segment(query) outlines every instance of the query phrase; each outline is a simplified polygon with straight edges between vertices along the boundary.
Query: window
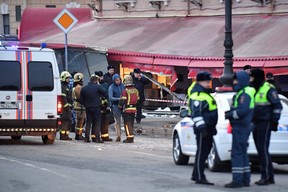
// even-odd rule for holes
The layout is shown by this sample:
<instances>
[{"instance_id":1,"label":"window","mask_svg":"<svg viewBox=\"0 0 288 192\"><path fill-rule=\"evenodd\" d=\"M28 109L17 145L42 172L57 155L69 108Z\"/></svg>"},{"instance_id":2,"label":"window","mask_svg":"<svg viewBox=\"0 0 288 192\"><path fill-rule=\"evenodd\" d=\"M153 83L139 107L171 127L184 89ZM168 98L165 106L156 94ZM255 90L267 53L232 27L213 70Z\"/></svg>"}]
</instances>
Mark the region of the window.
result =
<instances>
[{"instance_id":1,"label":"window","mask_svg":"<svg viewBox=\"0 0 288 192\"><path fill-rule=\"evenodd\" d=\"M3 24L4 34L10 34L10 23L9 14L4 14L3 17Z\"/></svg>"},{"instance_id":2,"label":"window","mask_svg":"<svg viewBox=\"0 0 288 192\"><path fill-rule=\"evenodd\" d=\"M16 5L15 8L16 21L21 21L21 5Z\"/></svg>"},{"instance_id":3,"label":"window","mask_svg":"<svg viewBox=\"0 0 288 192\"><path fill-rule=\"evenodd\" d=\"M52 91L54 88L53 75L52 64L49 62L29 62L28 65L28 86L29 90L34 91Z\"/></svg>"},{"instance_id":4,"label":"window","mask_svg":"<svg viewBox=\"0 0 288 192\"><path fill-rule=\"evenodd\" d=\"M21 78L20 67L20 63L16 61L0 61L0 90L5 91L19 91L21 88Z\"/></svg>"},{"instance_id":5,"label":"window","mask_svg":"<svg viewBox=\"0 0 288 192\"><path fill-rule=\"evenodd\" d=\"M46 5L46 8L56 8L56 5Z\"/></svg>"}]
</instances>

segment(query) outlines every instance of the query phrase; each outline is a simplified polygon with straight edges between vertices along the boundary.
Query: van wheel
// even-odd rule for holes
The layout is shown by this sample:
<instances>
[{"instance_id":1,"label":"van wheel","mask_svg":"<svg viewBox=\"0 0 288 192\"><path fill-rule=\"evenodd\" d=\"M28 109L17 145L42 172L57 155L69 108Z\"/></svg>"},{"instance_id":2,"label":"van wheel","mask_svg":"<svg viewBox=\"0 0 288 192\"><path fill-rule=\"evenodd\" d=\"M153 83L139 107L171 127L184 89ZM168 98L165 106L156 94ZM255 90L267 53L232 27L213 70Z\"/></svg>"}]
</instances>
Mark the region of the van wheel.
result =
<instances>
[{"instance_id":1,"label":"van wheel","mask_svg":"<svg viewBox=\"0 0 288 192\"><path fill-rule=\"evenodd\" d=\"M187 165L189 161L189 156L184 155L182 152L181 146L180 144L180 140L178 134L175 134L173 138L173 158L176 165Z\"/></svg>"},{"instance_id":2,"label":"van wheel","mask_svg":"<svg viewBox=\"0 0 288 192\"><path fill-rule=\"evenodd\" d=\"M13 140L17 141L21 139L21 136L11 136L12 140Z\"/></svg>"},{"instance_id":3,"label":"van wheel","mask_svg":"<svg viewBox=\"0 0 288 192\"><path fill-rule=\"evenodd\" d=\"M218 171L221 169L221 161L219 157L215 143L214 141L212 147L212 148L208 156L208 157L207 161L209 170L213 172Z\"/></svg>"},{"instance_id":4,"label":"van wheel","mask_svg":"<svg viewBox=\"0 0 288 192\"><path fill-rule=\"evenodd\" d=\"M42 136L42 140L44 144L53 144L55 140L56 136L55 138L55 134L52 134L48 135L44 135Z\"/></svg>"}]
</instances>

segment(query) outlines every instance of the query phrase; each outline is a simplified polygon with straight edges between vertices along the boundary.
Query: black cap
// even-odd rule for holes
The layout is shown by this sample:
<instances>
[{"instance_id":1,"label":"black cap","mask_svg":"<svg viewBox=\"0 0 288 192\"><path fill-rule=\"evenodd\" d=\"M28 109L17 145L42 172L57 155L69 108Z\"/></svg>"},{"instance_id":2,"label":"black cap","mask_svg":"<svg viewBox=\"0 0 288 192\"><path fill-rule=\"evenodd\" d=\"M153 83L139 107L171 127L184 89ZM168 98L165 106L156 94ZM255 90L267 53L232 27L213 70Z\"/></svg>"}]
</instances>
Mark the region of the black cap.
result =
<instances>
[{"instance_id":1,"label":"black cap","mask_svg":"<svg viewBox=\"0 0 288 192\"><path fill-rule=\"evenodd\" d=\"M210 73L205 71L201 72L200 72L197 74L196 81L207 81L212 80L212 77Z\"/></svg>"},{"instance_id":2,"label":"black cap","mask_svg":"<svg viewBox=\"0 0 288 192\"><path fill-rule=\"evenodd\" d=\"M258 68L254 69L252 69L251 72L251 76L254 77L260 81L264 81L265 79L265 74L263 70Z\"/></svg>"},{"instance_id":3,"label":"black cap","mask_svg":"<svg viewBox=\"0 0 288 192\"><path fill-rule=\"evenodd\" d=\"M107 68L107 70L112 69L114 69L114 66L109 65Z\"/></svg>"},{"instance_id":4,"label":"black cap","mask_svg":"<svg viewBox=\"0 0 288 192\"><path fill-rule=\"evenodd\" d=\"M142 71L138 68L136 68L132 71L135 73L140 73Z\"/></svg>"},{"instance_id":5,"label":"black cap","mask_svg":"<svg viewBox=\"0 0 288 192\"><path fill-rule=\"evenodd\" d=\"M266 77L267 79L272 78L274 77L273 73L269 72L266 74Z\"/></svg>"},{"instance_id":6,"label":"black cap","mask_svg":"<svg viewBox=\"0 0 288 192\"><path fill-rule=\"evenodd\" d=\"M243 68L243 70L251 69L252 68L251 65L245 65Z\"/></svg>"},{"instance_id":7,"label":"black cap","mask_svg":"<svg viewBox=\"0 0 288 192\"><path fill-rule=\"evenodd\" d=\"M101 71L95 71L95 75L100 76L98 77L102 77L103 76L103 72Z\"/></svg>"}]
</instances>

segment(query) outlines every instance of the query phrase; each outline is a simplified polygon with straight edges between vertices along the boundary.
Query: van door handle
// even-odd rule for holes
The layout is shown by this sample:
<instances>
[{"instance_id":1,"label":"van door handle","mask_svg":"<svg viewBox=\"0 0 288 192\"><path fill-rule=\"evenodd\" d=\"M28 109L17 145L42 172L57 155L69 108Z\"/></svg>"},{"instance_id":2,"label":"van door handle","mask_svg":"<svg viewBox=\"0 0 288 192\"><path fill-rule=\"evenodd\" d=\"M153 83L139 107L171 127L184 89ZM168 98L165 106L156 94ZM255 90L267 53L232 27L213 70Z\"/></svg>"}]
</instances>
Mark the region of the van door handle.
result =
<instances>
[{"instance_id":1,"label":"van door handle","mask_svg":"<svg viewBox=\"0 0 288 192\"><path fill-rule=\"evenodd\" d=\"M32 95L26 95L26 101L32 101L33 100Z\"/></svg>"}]
</instances>

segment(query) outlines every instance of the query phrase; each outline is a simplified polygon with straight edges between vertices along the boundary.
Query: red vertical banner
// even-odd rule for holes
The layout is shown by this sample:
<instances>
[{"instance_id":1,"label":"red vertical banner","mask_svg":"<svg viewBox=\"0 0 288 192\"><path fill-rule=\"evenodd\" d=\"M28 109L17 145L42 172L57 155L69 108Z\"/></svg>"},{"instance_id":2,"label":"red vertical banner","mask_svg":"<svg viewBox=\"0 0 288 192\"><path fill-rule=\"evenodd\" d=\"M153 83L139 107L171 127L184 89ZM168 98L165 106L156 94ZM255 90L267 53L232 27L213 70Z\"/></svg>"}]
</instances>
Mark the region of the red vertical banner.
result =
<instances>
[{"instance_id":1,"label":"red vertical banner","mask_svg":"<svg viewBox=\"0 0 288 192\"><path fill-rule=\"evenodd\" d=\"M172 91L172 92L176 90L176 85L175 85L178 79L178 77L174 67L172 67L172 71L171 82L170 91Z\"/></svg>"}]
</instances>

